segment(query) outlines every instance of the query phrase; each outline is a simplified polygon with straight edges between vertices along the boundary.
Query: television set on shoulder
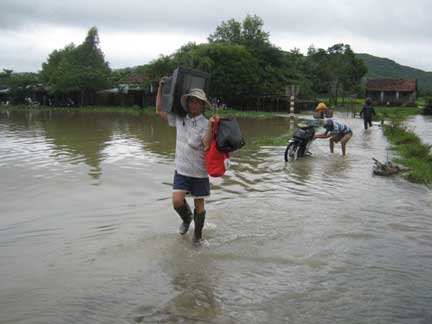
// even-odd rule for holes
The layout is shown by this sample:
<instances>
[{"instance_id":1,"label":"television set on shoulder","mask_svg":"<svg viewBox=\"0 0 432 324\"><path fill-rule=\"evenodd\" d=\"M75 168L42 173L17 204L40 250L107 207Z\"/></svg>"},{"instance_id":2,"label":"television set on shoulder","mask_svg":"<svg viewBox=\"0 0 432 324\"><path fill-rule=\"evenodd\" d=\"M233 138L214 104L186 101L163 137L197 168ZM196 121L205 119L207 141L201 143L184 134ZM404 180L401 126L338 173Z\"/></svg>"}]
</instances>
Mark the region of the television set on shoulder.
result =
<instances>
[{"instance_id":1,"label":"television set on shoulder","mask_svg":"<svg viewBox=\"0 0 432 324\"><path fill-rule=\"evenodd\" d=\"M208 94L210 79L210 74L182 67L178 67L169 78L165 80L162 93L162 111L174 113L183 116L187 113L181 105L180 100L181 96L187 93L194 88L199 88L203 90Z\"/></svg>"}]
</instances>

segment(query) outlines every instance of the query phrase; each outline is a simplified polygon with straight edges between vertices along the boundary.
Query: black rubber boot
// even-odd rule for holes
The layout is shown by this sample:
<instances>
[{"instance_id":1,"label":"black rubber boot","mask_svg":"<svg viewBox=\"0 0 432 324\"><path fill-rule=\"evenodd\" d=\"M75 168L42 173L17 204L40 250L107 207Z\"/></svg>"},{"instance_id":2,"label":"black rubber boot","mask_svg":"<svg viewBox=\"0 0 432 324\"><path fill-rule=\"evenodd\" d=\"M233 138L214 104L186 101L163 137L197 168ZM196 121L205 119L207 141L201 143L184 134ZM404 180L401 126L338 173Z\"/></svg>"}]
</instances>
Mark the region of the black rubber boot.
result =
<instances>
[{"instance_id":1,"label":"black rubber boot","mask_svg":"<svg viewBox=\"0 0 432 324\"><path fill-rule=\"evenodd\" d=\"M183 221L178 230L178 233L182 235L186 234L189 229L190 224L192 220L192 212L186 200L184 200L184 205L178 208L174 208L179 215L180 217Z\"/></svg>"},{"instance_id":2,"label":"black rubber boot","mask_svg":"<svg viewBox=\"0 0 432 324\"><path fill-rule=\"evenodd\" d=\"M194 212L194 221L195 227L194 232L193 243L196 244L200 243L202 238L202 231L204 226L205 220L206 211L201 212L203 213L197 213L195 210Z\"/></svg>"}]
</instances>

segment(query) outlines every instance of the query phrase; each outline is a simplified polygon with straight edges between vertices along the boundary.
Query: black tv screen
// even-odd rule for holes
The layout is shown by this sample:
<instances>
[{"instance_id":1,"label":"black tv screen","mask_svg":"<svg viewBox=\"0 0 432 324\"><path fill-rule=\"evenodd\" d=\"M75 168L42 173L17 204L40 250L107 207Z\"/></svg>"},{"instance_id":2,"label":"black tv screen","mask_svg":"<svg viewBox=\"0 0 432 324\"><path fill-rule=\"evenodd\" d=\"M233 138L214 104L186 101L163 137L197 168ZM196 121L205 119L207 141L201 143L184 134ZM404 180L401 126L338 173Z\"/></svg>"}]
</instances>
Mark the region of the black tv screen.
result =
<instances>
[{"instance_id":1,"label":"black tv screen","mask_svg":"<svg viewBox=\"0 0 432 324\"><path fill-rule=\"evenodd\" d=\"M182 116L186 115L186 112L181 105L180 100L181 96L187 93L194 88L199 88L204 90L207 94L209 89L210 75L207 73L182 67L178 67L169 78L165 80L162 95L162 110L166 112L172 112Z\"/></svg>"}]
</instances>

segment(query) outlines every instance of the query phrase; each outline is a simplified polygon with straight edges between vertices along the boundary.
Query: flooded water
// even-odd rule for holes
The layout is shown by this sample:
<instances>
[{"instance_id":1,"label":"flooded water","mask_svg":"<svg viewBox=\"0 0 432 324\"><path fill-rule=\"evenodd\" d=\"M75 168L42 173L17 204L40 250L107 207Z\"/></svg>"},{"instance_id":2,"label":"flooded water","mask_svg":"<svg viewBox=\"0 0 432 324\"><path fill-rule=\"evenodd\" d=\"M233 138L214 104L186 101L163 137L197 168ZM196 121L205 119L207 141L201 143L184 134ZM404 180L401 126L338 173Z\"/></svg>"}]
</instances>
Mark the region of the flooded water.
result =
<instances>
[{"instance_id":1,"label":"flooded water","mask_svg":"<svg viewBox=\"0 0 432 324\"><path fill-rule=\"evenodd\" d=\"M312 156L289 164L283 161L284 147L259 146L253 143L258 137L287 134L289 120L285 118L239 121L248 145L232 155L232 167L223 178L211 179L213 196L207 201L208 221L203 233L208 243L201 248L193 248L190 234L181 239L176 233L179 221L171 206L170 196L174 165L175 132L155 117L142 114L52 112L0 112L0 323L358 323L432 323L432 193L427 187L410 183L400 178L372 177L373 156L382 161L392 154L379 126L363 131L363 121L338 113L334 119L350 124L355 134L347 146L347 157L342 157L338 144L333 155L329 153L328 140L317 140L311 145Z\"/></svg>"},{"instance_id":2,"label":"flooded water","mask_svg":"<svg viewBox=\"0 0 432 324\"><path fill-rule=\"evenodd\" d=\"M430 145L432 145L432 116L416 115L416 116L409 118L406 124L407 127L416 133L416 135L420 138L423 143Z\"/></svg>"}]
</instances>

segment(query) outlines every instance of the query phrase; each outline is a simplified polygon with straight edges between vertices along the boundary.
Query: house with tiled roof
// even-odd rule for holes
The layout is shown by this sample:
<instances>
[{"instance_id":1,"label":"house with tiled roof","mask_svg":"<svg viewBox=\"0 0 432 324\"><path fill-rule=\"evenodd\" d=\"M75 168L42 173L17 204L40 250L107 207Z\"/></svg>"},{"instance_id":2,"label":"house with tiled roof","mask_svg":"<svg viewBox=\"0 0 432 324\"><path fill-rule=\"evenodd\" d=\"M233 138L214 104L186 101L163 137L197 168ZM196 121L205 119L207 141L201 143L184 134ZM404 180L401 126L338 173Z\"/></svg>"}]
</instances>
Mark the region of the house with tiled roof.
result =
<instances>
[{"instance_id":1,"label":"house with tiled roof","mask_svg":"<svg viewBox=\"0 0 432 324\"><path fill-rule=\"evenodd\" d=\"M366 97L371 98L373 102L386 105L388 104L393 105L414 105L416 101L417 91L417 79L406 79L398 78L400 79L382 78L376 78L374 79L367 79L366 86Z\"/></svg>"},{"instance_id":2,"label":"house with tiled roof","mask_svg":"<svg viewBox=\"0 0 432 324\"><path fill-rule=\"evenodd\" d=\"M114 88L102 90L97 92L96 101L97 105L114 106L138 106L142 107L152 105L154 105L157 86L157 81L152 82L149 78L142 74L130 73L119 81Z\"/></svg>"}]
</instances>

